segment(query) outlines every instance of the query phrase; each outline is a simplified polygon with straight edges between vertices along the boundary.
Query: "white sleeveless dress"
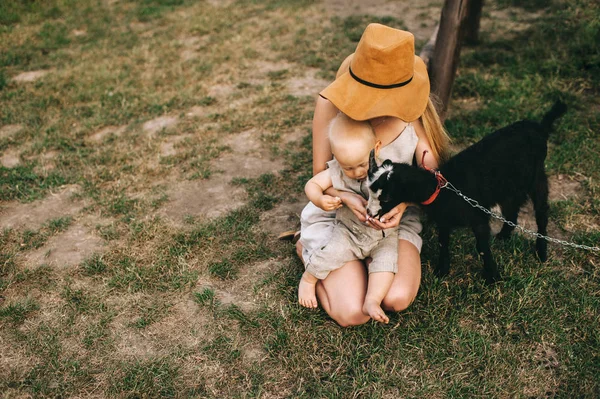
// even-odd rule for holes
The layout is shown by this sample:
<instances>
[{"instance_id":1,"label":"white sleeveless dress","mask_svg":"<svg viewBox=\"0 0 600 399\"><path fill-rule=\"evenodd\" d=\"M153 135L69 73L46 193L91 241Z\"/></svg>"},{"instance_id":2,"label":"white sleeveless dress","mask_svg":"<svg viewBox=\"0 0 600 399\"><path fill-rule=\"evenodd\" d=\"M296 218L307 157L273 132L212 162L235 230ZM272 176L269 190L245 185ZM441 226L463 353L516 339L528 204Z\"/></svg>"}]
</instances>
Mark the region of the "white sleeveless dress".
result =
<instances>
[{"instance_id":1,"label":"white sleeveless dress","mask_svg":"<svg viewBox=\"0 0 600 399\"><path fill-rule=\"evenodd\" d=\"M300 241L303 247L303 257L305 264L315 250L321 248L330 241L335 221L336 211L325 211L309 202L301 212L301 232ZM408 124L402 133L392 142L380 149L379 160L389 159L396 162L412 164L418 140L413 124ZM421 252L422 240L419 234L423 228L420 222L420 210L412 205L405 210L398 228L399 239L411 242ZM350 183L347 191L359 193L362 187L362 195L365 196L364 188L355 180L355 187ZM337 181L343 180L348 183L348 177L344 176L332 176L332 180ZM336 173L343 173L342 169L338 168Z\"/></svg>"}]
</instances>

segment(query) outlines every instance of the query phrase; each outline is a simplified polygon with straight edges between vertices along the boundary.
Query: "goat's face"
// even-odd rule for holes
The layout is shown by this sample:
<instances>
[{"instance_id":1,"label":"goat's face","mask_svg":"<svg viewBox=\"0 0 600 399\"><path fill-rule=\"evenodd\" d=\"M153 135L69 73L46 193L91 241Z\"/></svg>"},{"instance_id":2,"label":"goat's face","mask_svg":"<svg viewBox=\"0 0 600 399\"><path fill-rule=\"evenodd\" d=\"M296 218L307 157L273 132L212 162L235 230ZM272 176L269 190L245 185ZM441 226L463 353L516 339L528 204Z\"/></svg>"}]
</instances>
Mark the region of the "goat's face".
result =
<instances>
[{"instance_id":1,"label":"goat's face","mask_svg":"<svg viewBox=\"0 0 600 399\"><path fill-rule=\"evenodd\" d=\"M367 214L372 217L378 218L384 215L400 203L414 201L409 194L413 191L409 187L413 186L410 182L411 174L411 166L401 163L393 163L389 160L385 160L381 165L377 165L373 151L371 151L369 162L368 180L369 198L367 206Z\"/></svg>"},{"instance_id":2,"label":"goat's face","mask_svg":"<svg viewBox=\"0 0 600 399\"><path fill-rule=\"evenodd\" d=\"M369 200L367 206L367 214L372 217L378 218L386 213L394 207L389 205L391 200L391 191L392 187L389 183L393 172L393 163L389 160L385 160L379 167L375 159L374 151L372 150L370 154L369 162L368 179Z\"/></svg>"}]
</instances>

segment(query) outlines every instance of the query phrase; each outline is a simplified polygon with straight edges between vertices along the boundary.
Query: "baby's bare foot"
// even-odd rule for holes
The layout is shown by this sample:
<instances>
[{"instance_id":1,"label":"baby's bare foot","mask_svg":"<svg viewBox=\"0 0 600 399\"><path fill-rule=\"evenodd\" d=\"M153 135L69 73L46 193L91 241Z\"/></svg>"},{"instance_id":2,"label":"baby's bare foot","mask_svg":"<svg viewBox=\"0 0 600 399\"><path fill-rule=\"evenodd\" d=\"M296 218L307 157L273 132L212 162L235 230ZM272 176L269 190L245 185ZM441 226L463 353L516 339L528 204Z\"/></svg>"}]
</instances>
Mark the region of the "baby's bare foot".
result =
<instances>
[{"instance_id":1,"label":"baby's bare foot","mask_svg":"<svg viewBox=\"0 0 600 399\"><path fill-rule=\"evenodd\" d=\"M374 300L365 299L365 301L362 310L364 314L369 315L372 319L386 324L389 323L389 319L385 313L382 309L378 301Z\"/></svg>"},{"instance_id":2,"label":"baby's bare foot","mask_svg":"<svg viewBox=\"0 0 600 399\"><path fill-rule=\"evenodd\" d=\"M312 283L303 278L302 278L299 284L298 291L298 299L300 304L305 307L310 308L317 308L316 289L316 283Z\"/></svg>"}]
</instances>

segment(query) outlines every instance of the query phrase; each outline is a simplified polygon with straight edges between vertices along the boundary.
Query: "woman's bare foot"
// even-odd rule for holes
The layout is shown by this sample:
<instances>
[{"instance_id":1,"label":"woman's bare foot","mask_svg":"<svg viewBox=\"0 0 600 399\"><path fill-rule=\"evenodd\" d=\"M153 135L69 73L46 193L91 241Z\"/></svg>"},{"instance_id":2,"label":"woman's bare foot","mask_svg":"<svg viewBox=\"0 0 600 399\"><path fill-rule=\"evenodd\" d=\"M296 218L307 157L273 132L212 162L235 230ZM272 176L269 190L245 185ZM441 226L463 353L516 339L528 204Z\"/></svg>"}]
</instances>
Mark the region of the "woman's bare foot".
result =
<instances>
[{"instance_id":1,"label":"woman's bare foot","mask_svg":"<svg viewBox=\"0 0 600 399\"><path fill-rule=\"evenodd\" d=\"M316 289L316 283L318 280L313 276L305 272L302 277L299 284L298 291L298 299L300 304L305 307L310 308L317 308Z\"/></svg>"},{"instance_id":2,"label":"woman's bare foot","mask_svg":"<svg viewBox=\"0 0 600 399\"><path fill-rule=\"evenodd\" d=\"M367 298L364 303L362 310L364 314L369 315L372 319L385 324L389 323L389 319L385 313L382 309L379 302L376 300L371 300Z\"/></svg>"}]
</instances>

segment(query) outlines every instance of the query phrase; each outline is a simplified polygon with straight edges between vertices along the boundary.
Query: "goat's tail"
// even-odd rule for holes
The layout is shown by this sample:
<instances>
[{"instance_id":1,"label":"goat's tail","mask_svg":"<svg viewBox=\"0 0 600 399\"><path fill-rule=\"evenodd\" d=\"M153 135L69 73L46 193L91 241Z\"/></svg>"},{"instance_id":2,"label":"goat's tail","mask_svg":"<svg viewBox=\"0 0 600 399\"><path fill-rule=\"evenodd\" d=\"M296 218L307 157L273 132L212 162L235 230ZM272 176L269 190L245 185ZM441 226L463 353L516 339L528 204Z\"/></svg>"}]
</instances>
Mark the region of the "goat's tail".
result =
<instances>
[{"instance_id":1,"label":"goat's tail","mask_svg":"<svg viewBox=\"0 0 600 399\"><path fill-rule=\"evenodd\" d=\"M567 105L560 100L557 100L553 106L543 117L541 124L547 137L551 130L553 124L555 120L562 116L567 110Z\"/></svg>"}]
</instances>

